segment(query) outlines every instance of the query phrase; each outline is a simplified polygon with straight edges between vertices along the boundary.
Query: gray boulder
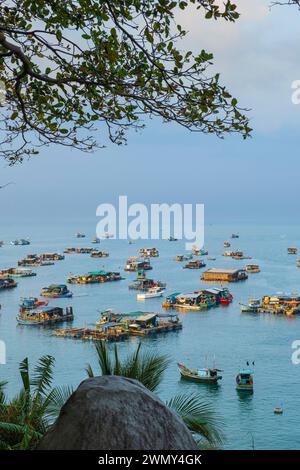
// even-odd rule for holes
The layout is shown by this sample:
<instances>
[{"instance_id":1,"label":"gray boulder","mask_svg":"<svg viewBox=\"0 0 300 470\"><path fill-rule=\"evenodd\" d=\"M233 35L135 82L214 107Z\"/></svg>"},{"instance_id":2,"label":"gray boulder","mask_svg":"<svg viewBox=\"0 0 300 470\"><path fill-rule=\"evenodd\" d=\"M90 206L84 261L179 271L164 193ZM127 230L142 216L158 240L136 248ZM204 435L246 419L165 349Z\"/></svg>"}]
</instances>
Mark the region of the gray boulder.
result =
<instances>
[{"instance_id":1,"label":"gray boulder","mask_svg":"<svg viewBox=\"0 0 300 470\"><path fill-rule=\"evenodd\" d=\"M185 450L198 449L191 434L179 417L165 406L160 399L136 380L115 376L104 376L88 379L82 382L63 407L55 424L46 434L39 443L38 449L45 450Z\"/></svg>"}]
</instances>

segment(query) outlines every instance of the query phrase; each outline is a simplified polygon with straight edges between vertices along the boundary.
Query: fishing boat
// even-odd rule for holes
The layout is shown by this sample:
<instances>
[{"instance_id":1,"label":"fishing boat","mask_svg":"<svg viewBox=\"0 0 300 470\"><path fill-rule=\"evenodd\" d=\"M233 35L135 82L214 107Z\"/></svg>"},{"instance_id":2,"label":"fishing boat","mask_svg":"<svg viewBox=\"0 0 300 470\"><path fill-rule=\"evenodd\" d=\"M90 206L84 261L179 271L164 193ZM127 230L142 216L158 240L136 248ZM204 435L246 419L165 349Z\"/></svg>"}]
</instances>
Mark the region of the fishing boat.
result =
<instances>
[{"instance_id":1,"label":"fishing boat","mask_svg":"<svg viewBox=\"0 0 300 470\"><path fill-rule=\"evenodd\" d=\"M232 252L231 255L232 259L240 260L247 259L251 259L251 257L246 255L244 255L243 251L239 250Z\"/></svg>"},{"instance_id":2,"label":"fishing boat","mask_svg":"<svg viewBox=\"0 0 300 470\"><path fill-rule=\"evenodd\" d=\"M39 255L37 255L38 258L43 261L57 261L64 260L65 258L65 256L59 253L55 253L57 252L53 253L43 253Z\"/></svg>"},{"instance_id":3,"label":"fishing boat","mask_svg":"<svg viewBox=\"0 0 300 470\"><path fill-rule=\"evenodd\" d=\"M107 252L95 250L93 251L92 251L90 256L94 258L98 258L109 257L109 253Z\"/></svg>"},{"instance_id":4,"label":"fishing boat","mask_svg":"<svg viewBox=\"0 0 300 470\"><path fill-rule=\"evenodd\" d=\"M182 364L178 363L178 367L182 378L188 380L196 382L203 383L216 384L223 377L218 373L223 371L219 369L213 368L205 368L194 370L189 368Z\"/></svg>"},{"instance_id":5,"label":"fishing boat","mask_svg":"<svg viewBox=\"0 0 300 470\"><path fill-rule=\"evenodd\" d=\"M4 278L0 279L0 290L10 289L13 288L17 287L17 283L11 278Z\"/></svg>"},{"instance_id":6,"label":"fishing boat","mask_svg":"<svg viewBox=\"0 0 300 470\"><path fill-rule=\"evenodd\" d=\"M231 236L232 239L236 239L239 238L239 234L233 233Z\"/></svg>"},{"instance_id":7,"label":"fishing boat","mask_svg":"<svg viewBox=\"0 0 300 470\"><path fill-rule=\"evenodd\" d=\"M88 272L87 274L74 276L73 274L70 274L67 280L68 283L73 284L95 284L95 283L99 284L107 282L118 281L123 279L119 272L99 271L95 271L93 272Z\"/></svg>"},{"instance_id":8,"label":"fishing boat","mask_svg":"<svg viewBox=\"0 0 300 470\"><path fill-rule=\"evenodd\" d=\"M18 266L27 267L47 266L54 265L54 262L52 261L48 261L41 259L39 255L34 254L30 254L26 256L28 257L22 259L18 261Z\"/></svg>"},{"instance_id":9,"label":"fishing boat","mask_svg":"<svg viewBox=\"0 0 300 470\"><path fill-rule=\"evenodd\" d=\"M21 325L32 326L48 326L56 323L68 321L72 321L74 318L73 311L72 307L67 307L65 313L62 308L56 307L51 307L44 305L30 310L26 310L23 312L20 311L20 313L17 317L17 323Z\"/></svg>"},{"instance_id":10,"label":"fishing boat","mask_svg":"<svg viewBox=\"0 0 300 470\"><path fill-rule=\"evenodd\" d=\"M128 259L124 269L126 271L133 272L143 270L152 270L152 266L151 266L149 258L140 259L139 257L133 256L132 257Z\"/></svg>"},{"instance_id":11,"label":"fishing boat","mask_svg":"<svg viewBox=\"0 0 300 470\"><path fill-rule=\"evenodd\" d=\"M274 410L274 414L283 414L283 408L281 407L275 407Z\"/></svg>"},{"instance_id":12,"label":"fishing boat","mask_svg":"<svg viewBox=\"0 0 300 470\"><path fill-rule=\"evenodd\" d=\"M201 260L197 260L193 261L190 261L182 267L185 269L200 269L206 266L206 264Z\"/></svg>"},{"instance_id":13,"label":"fishing boat","mask_svg":"<svg viewBox=\"0 0 300 470\"><path fill-rule=\"evenodd\" d=\"M298 252L297 248L293 247L289 247L287 250L288 254L297 254L297 250Z\"/></svg>"},{"instance_id":14,"label":"fishing boat","mask_svg":"<svg viewBox=\"0 0 300 470\"><path fill-rule=\"evenodd\" d=\"M30 244L30 240L28 239L18 239L10 242L12 243L10 244L17 246L31 245Z\"/></svg>"},{"instance_id":15,"label":"fishing boat","mask_svg":"<svg viewBox=\"0 0 300 470\"><path fill-rule=\"evenodd\" d=\"M242 313L258 313L259 308L261 305L261 300L259 299L249 299L247 304L244 304L240 303L240 309Z\"/></svg>"},{"instance_id":16,"label":"fishing boat","mask_svg":"<svg viewBox=\"0 0 300 470\"><path fill-rule=\"evenodd\" d=\"M139 251L139 252L141 256L150 257L158 257L159 255L159 251L155 248L141 248Z\"/></svg>"},{"instance_id":17,"label":"fishing boat","mask_svg":"<svg viewBox=\"0 0 300 470\"><path fill-rule=\"evenodd\" d=\"M231 243L227 241L225 241L223 245L225 246L223 247L230 247L231 245Z\"/></svg>"},{"instance_id":18,"label":"fishing boat","mask_svg":"<svg viewBox=\"0 0 300 470\"><path fill-rule=\"evenodd\" d=\"M100 242L100 238L96 237L92 239L91 243L94 244L99 244Z\"/></svg>"},{"instance_id":19,"label":"fishing boat","mask_svg":"<svg viewBox=\"0 0 300 470\"><path fill-rule=\"evenodd\" d=\"M164 283L160 281L156 281L152 279L149 279L145 277L141 277L137 276L137 277L134 281L134 283L129 285L128 288L132 290L149 291L149 289L156 288L164 289L166 287L166 283Z\"/></svg>"},{"instance_id":20,"label":"fishing boat","mask_svg":"<svg viewBox=\"0 0 300 470\"><path fill-rule=\"evenodd\" d=\"M27 277L31 277L36 276L36 273L31 270L32 269L20 268L7 268L9 269L5 269L0 272L0 278L10 278Z\"/></svg>"},{"instance_id":21,"label":"fishing boat","mask_svg":"<svg viewBox=\"0 0 300 470\"><path fill-rule=\"evenodd\" d=\"M62 284L58 285L57 284L53 284L48 287L43 288L42 292L40 294L41 297L58 298L70 298L74 295L69 291L66 285Z\"/></svg>"},{"instance_id":22,"label":"fishing boat","mask_svg":"<svg viewBox=\"0 0 300 470\"><path fill-rule=\"evenodd\" d=\"M163 294L165 291L166 290L160 287L154 287L147 290L147 291L143 293L137 294L137 300L144 300L150 298L154 298L163 296Z\"/></svg>"},{"instance_id":23,"label":"fishing boat","mask_svg":"<svg viewBox=\"0 0 300 470\"><path fill-rule=\"evenodd\" d=\"M71 247L73 248L66 248L64 251L64 253L69 254L91 254L94 250L93 248L87 247L77 248Z\"/></svg>"},{"instance_id":24,"label":"fishing boat","mask_svg":"<svg viewBox=\"0 0 300 470\"><path fill-rule=\"evenodd\" d=\"M177 255L175 259L175 260L179 262L186 261L193 259L193 254L191 253L187 253L182 255Z\"/></svg>"},{"instance_id":25,"label":"fishing boat","mask_svg":"<svg viewBox=\"0 0 300 470\"><path fill-rule=\"evenodd\" d=\"M254 388L253 377L253 373L251 370L247 369L240 370L240 371L236 377L236 390L239 391L244 392L253 393Z\"/></svg>"},{"instance_id":26,"label":"fishing boat","mask_svg":"<svg viewBox=\"0 0 300 470\"><path fill-rule=\"evenodd\" d=\"M75 236L77 237L75 238L84 238L87 236L83 233L79 232L77 232Z\"/></svg>"},{"instance_id":27,"label":"fishing boat","mask_svg":"<svg viewBox=\"0 0 300 470\"><path fill-rule=\"evenodd\" d=\"M217 304L215 298L206 292L197 292L195 293L181 294L177 295L174 302L173 307L190 311L197 310L197 311L207 309L212 307Z\"/></svg>"},{"instance_id":28,"label":"fishing boat","mask_svg":"<svg viewBox=\"0 0 300 470\"><path fill-rule=\"evenodd\" d=\"M246 272L251 273L258 273L260 272L260 268L259 265L255 264L247 264L245 267Z\"/></svg>"},{"instance_id":29,"label":"fishing boat","mask_svg":"<svg viewBox=\"0 0 300 470\"><path fill-rule=\"evenodd\" d=\"M19 306L20 308L20 313L25 313L25 311L29 311L40 307L48 305L49 301L47 300L40 301L38 298L34 297L29 297L25 298L22 298L21 297Z\"/></svg>"},{"instance_id":30,"label":"fishing boat","mask_svg":"<svg viewBox=\"0 0 300 470\"><path fill-rule=\"evenodd\" d=\"M233 300L233 296L232 295L227 287L225 287L219 288L216 287L208 289L203 289L199 291L194 292L198 294L203 294L210 297L212 304L216 305L221 304L226 305L230 304Z\"/></svg>"}]
</instances>

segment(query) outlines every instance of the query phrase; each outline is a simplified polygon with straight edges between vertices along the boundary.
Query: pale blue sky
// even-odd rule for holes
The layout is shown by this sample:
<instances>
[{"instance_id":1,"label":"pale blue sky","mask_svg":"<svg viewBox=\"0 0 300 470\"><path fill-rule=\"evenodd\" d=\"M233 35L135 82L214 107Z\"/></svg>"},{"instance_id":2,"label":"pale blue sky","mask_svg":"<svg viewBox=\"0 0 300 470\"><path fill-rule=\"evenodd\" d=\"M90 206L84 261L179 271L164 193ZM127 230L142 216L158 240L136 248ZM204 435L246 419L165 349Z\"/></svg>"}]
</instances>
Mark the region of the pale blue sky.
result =
<instances>
[{"instance_id":1,"label":"pale blue sky","mask_svg":"<svg viewBox=\"0 0 300 470\"><path fill-rule=\"evenodd\" d=\"M154 119L142 133L130 133L127 147L120 148L112 145L91 155L82 154L71 150L54 147L42 150L41 155L12 168L1 162L0 184L10 181L17 183L1 191L0 215L3 221L6 217L36 219L40 217L52 219L67 217L90 218L94 216L97 205L103 202L114 202L119 194L127 194L130 202L196 202L205 204L207 221L235 221L282 222L299 220L298 192L300 163L298 158L300 119L300 107L291 103L291 82L300 78L299 46L300 42L300 13L294 7L268 8L269 0L237 0L243 17L236 24L202 21L199 14L184 14L181 20L191 31L187 46L197 50L204 48L215 54L215 69L221 72L223 81L239 99L241 105L251 108L253 138L245 143L239 136L229 136L223 141L215 137L192 134L173 125L162 124Z\"/></svg>"}]
</instances>

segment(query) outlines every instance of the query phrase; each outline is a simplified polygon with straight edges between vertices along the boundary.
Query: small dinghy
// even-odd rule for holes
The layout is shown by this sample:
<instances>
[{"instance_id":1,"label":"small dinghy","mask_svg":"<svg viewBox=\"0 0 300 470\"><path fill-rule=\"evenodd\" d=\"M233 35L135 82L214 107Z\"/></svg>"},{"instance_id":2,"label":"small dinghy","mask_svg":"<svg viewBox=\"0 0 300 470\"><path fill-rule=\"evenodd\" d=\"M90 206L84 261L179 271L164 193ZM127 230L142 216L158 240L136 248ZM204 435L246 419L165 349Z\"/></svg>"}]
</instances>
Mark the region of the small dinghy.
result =
<instances>
[{"instance_id":1,"label":"small dinghy","mask_svg":"<svg viewBox=\"0 0 300 470\"><path fill-rule=\"evenodd\" d=\"M236 377L236 390L240 392L244 392L253 393L254 388L253 377L253 373L251 370L247 369L242 369L244 370L240 370L240 371Z\"/></svg>"},{"instance_id":2,"label":"small dinghy","mask_svg":"<svg viewBox=\"0 0 300 470\"><path fill-rule=\"evenodd\" d=\"M283 414L283 408L281 407L275 407L274 410L274 414Z\"/></svg>"}]
</instances>

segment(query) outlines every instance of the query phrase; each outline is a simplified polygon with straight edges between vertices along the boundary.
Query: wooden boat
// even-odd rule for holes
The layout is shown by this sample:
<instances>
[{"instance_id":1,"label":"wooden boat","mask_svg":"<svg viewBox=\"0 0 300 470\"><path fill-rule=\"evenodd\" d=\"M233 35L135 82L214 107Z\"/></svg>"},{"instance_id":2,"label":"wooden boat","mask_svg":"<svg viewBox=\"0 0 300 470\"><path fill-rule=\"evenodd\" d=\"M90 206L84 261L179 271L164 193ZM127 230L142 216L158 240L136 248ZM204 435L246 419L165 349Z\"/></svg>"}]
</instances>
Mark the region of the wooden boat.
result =
<instances>
[{"instance_id":1,"label":"wooden boat","mask_svg":"<svg viewBox=\"0 0 300 470\"><path fill-rule=\"evenodd\" d=\"M35 254L28 254L27 257L18 261L18 266L28 267L47 266L54 265L54 262L52 261L48 261L41 259L39 255Z\"/></svg>"},{"instance_id":2,"label":"wooden boat","mask_svg":"<svg viewBox=\"0 0 300 470\"><path fill-rule=\"evenodd\" d=\"M43 288L42 292L40 294L41 297L58 298L70 298L74 295L69 291L66 285L62 284L59 285L53 284L48 287Z\"/></svg>"},{"instance_id":3,"label":"wooden boat","mask_svg":"<svg viewBox=\"0 0 300 470\"><path fill-rule=\"evenodd\" d=\"M182 267L185 269L200 269L206 266L206 264L201 260L197 260L193 261L190 261Z\"/></svg>"},{"instance_id":4,"label":"wooden boat","mask_svg":"<svg viewBox=\"0 0 300 470\"><path fill-rule=\"evenodd\" d=\"M13 288L17 287L17 283L11 278L4 278L0 279L0 290L10 289Z\"/></svg>"},{"instance_id":5,"label":"wooden boat","mask_svg":"<svg viewBox=\"0 0 300 470\"><path fill-rule=\"evenodd\" d=\"M73 284L96 284L94 283L100 284L106 282L118 281L123 279L120 274L119 272L99 271L95 271L82 275L75 276L72 274L70 274L67 280L68 283Z\"/></svg>"},{"instance_id":6,"label":"wooden boat","mask_svg":"<svg viewBox=\"0 0 300 470\"><path fill-rule=\"evenodd\" d=\"M50 307L45 305L37 308L36 309L26 310L18 315L16 319L17 319L18 324L22 325L31 326L48 326L56 323L68 321L72 321L74 318L73 311L72 307L67 307L65 313L62 308L54 307Z\"/></svg>"},{"instance_id":7,"label":"wooden boat","mask_svg":"<svg viewBox=\"0 0 300 470\"><path fill-rule=\"evenodd\" d=\"M147 290L147 291L143 293L137 294L137 300L144 300L150 298L154 298L163 296L163 294L165 291L165 289L158 287L154 287Z\"/></svg>"},{"instance_id":8,"label":"wooden boat","mask_svg":"<svg viewBox=\"0 0 300 470\"><path fill-rule=\"evenodd\" d=\"M231 253L231 255L232 259L236 259L240 260L247 259L251 259L251 257L249 256L244 255L243 251L238 250Z\"/></svg>"},{"instance_id":9,"label":"wooden boat","mask_svg":"<svg viewBox=\"0 0 300 470\"><path fill-rule=\"evenodd\" d=\"M76 248L72 247L73 248L68 248L64 250L64 253L69 254L90 254L94 251L96 251L92 248L86 247L79 248Z\"/></svg>"},{"instance_id":10,"label":"wooden boat","mask_svg":"<svg viewBox=\"0 0 300 470\"><path fill-rule=\"evenodd\" d=\"M227 241L225 241L223 245L225 246L223 247L230 247L231 245L231 243Z\"/></svg>"},{"instance_id":11,"label":"wooden boat","mask_svg":"<svg viewBox=\"0 0 300 470\"><path fill-rule=\"evenodd\" d=\"M214 368L207 368L199 369L195 370L187 368L185 365L178 363L178 367L182 378L192 381L202 383L216 384L218 381L222 379L222 376L218 374L221 370Z\"/></svg>"},{"instance_id":12,"label":"wooden boat","mask_svg":"<svg viewBox=\"0 0 300 470\"><path fill-rule=\"evenodd\" d=\"M203 289L199 291L194 292L198 294L203 294L210 297L211 300L214 305L223 304L223 305L227 305L231 303L233 299L232 295L227 287L225 287L219 288L216 287L208 289Z\"/></svg>"},{"instance_id":13,"label":"wooden boat","mask_svg":"<svg viewBox=\"0 0 300 470\"><path fill-rule=\"evenodd\" d=\"M244 370L240 370L240 371L236 377L236 390L242 392L254 393L253 392L254 388L253 377L253 373L252 371L247 369L242 369Z\"/></svg>"},{"instance_id":14,"label":"wooden boat","mask_svg":"<svg viewBox=\"0 0 300 470\"><path fill-rule=\"evenodd\" d=\"M20 240L15 240L11 242L12 245L19 246L30 245L30 240L28 239L18 239Z\"/></svg>"},{"instance_id":15,"label":"wooden boat","mask_svg":"<svg viewBox=\"0 0 300 470\"><path fill-rule=\"evenodd\" d=\"M44 306L48 305L49 301L47 300L40 301L38 298L34 297L29 297L27 298L22 298L21 297L19 306L20 308L20 313L22 313L22 314L26 311L28 311Z\"/></svg>"},{"instance_id":16,"label":"wooden boat","mask_svg":"<svg viewBox=\"0 0 300 470\"><path fill-rule=\"evenodd\" d=\"M85 238L86 235L84 233L78 232L76 234L76 238Z\"/></svg>"},{"instance_id":17,"label":"wooden boat","mask_svg":"<svg viewBox=\"0 0 300 470\"><path fill-rule=\"evenodd\" d=\"M64 255L63 255L59 253L43 253L39 255L38 254L38 258L43 261L56 261L63 260L65 259Z\"/></svg>"},{"instance_id":18,"label":"wooden boat","mask_svg":"<svg viewBox=\"0 0 300 470\"><path fill-rule=\"evenodd\" d=\"M92 251L90 256L94 258L98 258L109 257L109 254L110 253L101 251L95 250L93 251Z\"/></svg>"},{"instance_id":19,"label":"wooden boat","mask_svg":"<svg viewBox=\"0 0 300 470\"><path fill-rule=\"evenodd\" d=\"M297 250L298 252L297 248L293 247L289 247L287 250L288 254L297 254Z\"/></svg>"},{"instance_id":20,"label":"wooden boat","mask_svg":"<svg viewBox=\"0 0 300 470\"><path fill-rule=\"evenodd\" d=\"M186 261L193 259L193 254L191 253L187 253L182 255L177 255L175 259L175 260L179 262Z\"/></svg>"},{"instance_id":21,"label":"wooden boat","mask_svg":"<svg viewBox=\"0 0 300 470\"><path fill-rule=\"evenodd\" d=\"M245 266L245 268L246 272L251 273L258 273L260 272L260 268L259 265L255 264L249 264Z\"/></svg>"},{"instance_id":22,"label":"wooden boat","mask_svg":"<svg viewBox=\"0 0 300 470\"><path fill-rule=\"evenodd\" d=\"M159 255L159 251L155 248L141 248L139 251L139 252L141 256L150 257L158 257Z\"/></svg>"},{"instance_id":23,"label":"wooden boat","mask_svg":"<svg viewBox=\"0 0 300 470\"><path fill-rule=\"evenodd\" d=\"M244 304L240 303L240 309L242 313L258 313L259 307L261 306L261 302L260 299L249 299L248 302L248 304Z\"/></svg>"},{"instance_id":24,"label":"wooden boat","mask_svg":"<svg viewBox=\"0 0 300 470\"><path fill-rule=\"evenodd\" d=\"M124 269L126 271L132 272L144 270L144 271L148 270L152 270L152 266L151 266L149 258L140 259L139 257L134 256L128 259Z\"/></svg>"},{"instance_id":25,"label":"wooden boat","mask_svg":"<svg viewBox=\"0 0 300 470\"><path fill-rule=\"evenodd\" d=\"M29 277L36 276L36 273L31 270L32 269L20 268L7 268L9 269L5 269L0 272L0 278L12 278L25 277Z\"/></svg>"}]
</instances>

